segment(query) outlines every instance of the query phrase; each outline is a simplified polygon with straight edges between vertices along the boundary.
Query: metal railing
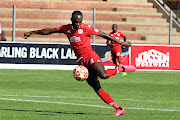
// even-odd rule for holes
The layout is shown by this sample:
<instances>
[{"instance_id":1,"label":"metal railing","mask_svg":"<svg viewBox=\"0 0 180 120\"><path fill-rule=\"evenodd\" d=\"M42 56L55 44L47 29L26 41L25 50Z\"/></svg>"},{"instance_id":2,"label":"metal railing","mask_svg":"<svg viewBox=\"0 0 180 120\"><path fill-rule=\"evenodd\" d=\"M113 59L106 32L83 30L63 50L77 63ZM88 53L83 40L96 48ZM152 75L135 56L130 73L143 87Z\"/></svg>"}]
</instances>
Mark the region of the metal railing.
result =
<instances>
[{"instance_id":1,"label":"metal railing","mask_svg":"<svg viewBox=\"0 0 180 120\"><path fill-rule=\"evenodd\" d=\"M164 9L165 9L169 14L171 10L174 12L173 17L180 25L180 19L179 21L180 18L180 14L179 16L180 12L180 1L178 0L177 1L177 3L175 0L174 4L172 1L171 3L173 4L168 4L170 3L166 0L157 0Z\"/></svg>"}]
</instances>

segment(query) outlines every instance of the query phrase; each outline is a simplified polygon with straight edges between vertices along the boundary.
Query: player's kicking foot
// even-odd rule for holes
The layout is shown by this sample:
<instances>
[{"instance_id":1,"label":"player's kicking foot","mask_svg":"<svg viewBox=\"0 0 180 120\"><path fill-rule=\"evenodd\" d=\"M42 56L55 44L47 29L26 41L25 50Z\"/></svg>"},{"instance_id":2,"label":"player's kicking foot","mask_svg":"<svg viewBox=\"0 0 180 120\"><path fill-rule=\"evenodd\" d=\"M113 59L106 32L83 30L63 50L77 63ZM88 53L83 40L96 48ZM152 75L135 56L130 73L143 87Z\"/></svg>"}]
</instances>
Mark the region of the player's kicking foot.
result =
<instances>
[{"instance_id":1,"label":"player's kicking foot","mask_svg":"<svg viewBox=\"0 0 180 120\"><path fill-rule=\"evenodd\" d=\"M122 67L123 71L122 72L122 76L126 76L127 75L125 67L121 65L120 67Z\"/></svg>"},{"instance_id":2,"label":"player's kicking foot","mask_svg":"<svg viewBox=\"0 0 180 120\"><path fill-rule=\"evenodd\" d=\"M114 115L111 116L118 116L126 114L125 113L125 112L124 108L119 108L117 109L116 110L116 111Z\"/></svg>"},{"instance_id":3,"label":"player's kicking foot","mask_svg":"<svg viewBox=\"0 0 180 120\"><path fill-rule=\"evenodd\" d=\"M136 67L131 65L123 65L123 66L125 69L125 71L131 72L136 71Z\"/></svg>"},{"instance_id":4,"label":"player's kicking foot","mask_svg":"<svg viewBox=\"0 0 180 120\"><path fill-rule=\"evenodd\" d=\"M127 76L127 73L126 72L122 72L122 76Z\"/></svg>"}]
</instances>

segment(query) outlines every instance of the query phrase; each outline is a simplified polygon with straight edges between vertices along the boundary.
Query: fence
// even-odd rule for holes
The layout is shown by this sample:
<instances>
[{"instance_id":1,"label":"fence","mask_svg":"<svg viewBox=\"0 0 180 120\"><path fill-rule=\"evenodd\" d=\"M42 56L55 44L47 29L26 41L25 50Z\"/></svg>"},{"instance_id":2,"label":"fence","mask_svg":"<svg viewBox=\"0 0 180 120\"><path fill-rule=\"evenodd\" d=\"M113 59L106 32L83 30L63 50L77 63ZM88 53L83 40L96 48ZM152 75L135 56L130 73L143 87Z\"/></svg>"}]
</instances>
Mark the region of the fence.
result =
<instances>
[{"instance_id":1,"label":"fence","mask_svg":"<svg viewBox=\"0 0 180 120\"><path fill-rule=\"evenodd\" d=\"M166 11L170 13L170 11L171 10L174 10L172 11L176 14L173 15L173 17L180 25L180 20L179 22L180 16L180 11L179 13L180 8L180 4L179 0L162 0L164 1L157 0L163 7ZM169 7L167 8L166 5L167 6ZM170 10L169 9L167 9L170 8Z\"/></svg>"}]
</instances>

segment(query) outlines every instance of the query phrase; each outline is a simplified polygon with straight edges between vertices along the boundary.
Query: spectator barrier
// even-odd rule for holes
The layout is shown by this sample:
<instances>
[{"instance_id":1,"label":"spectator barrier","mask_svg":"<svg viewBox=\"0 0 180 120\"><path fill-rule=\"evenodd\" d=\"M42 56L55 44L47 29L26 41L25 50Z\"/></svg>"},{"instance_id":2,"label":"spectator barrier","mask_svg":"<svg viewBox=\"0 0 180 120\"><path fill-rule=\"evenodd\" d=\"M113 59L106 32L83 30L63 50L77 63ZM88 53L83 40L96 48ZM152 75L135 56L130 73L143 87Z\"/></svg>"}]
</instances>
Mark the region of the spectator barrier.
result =
<instances>
[{"instance_id":1,"label":"spectator barrier","mask_svg":"<svg viewBox=\"0 0 180 120\"><path fill-rule=\"evenodd\" d=\"M6 63L25 64L49 64L68 65L73 65L77 64L76 61L77 57L76 57L74 52L71 48L69 44L50 44L26 43L0 43L0 63ZM101 58L104 57L106 51L110 50L110 48L105 45L92 45L93 49L98 53Z\"/></svg>"},{"instance_id":2,"label":"spectator barrier","mask_svg":"<svg viewBox=\"0 0 180 120\"><path fill-rule=\"evenodd\" d=\"M31 64L52 65L77 65L76 60L77 59L74 53L69 44L54 44L22 43L0 43L0 63L7 63L12 65L15 64L26 64L30 65ZM178 54L180 51L180 46L178 45L146 45L141 44L143 45L138 44L140 45L132 45L132 46L129 50L129 52L125 51L122 52L126 53L123 55L128 55L129 57L129 65L133 65L134 66L139 70L180 70L180 57ZM102 45L92 45L93 49L97 52L104 62L108 58L104 56L110 51L110 48L105 45L100 44ZM3 68L2 64L0 68Z\"/></svg>"},{"instance_id":3,"label":"spectator barrier","mask_svg":"<svg viewBox=\"0 0 180 120\"><path fill-rule=\"evenodd\" d=\"M178 45L170 45L172 46L164 45L132 45L130 55L130 59L129 64L134 65L137 69L142 70L180 70L180 62L179 64L180 58L179 54L180 50L180 46Z\"/></svg>"}]
</instances>

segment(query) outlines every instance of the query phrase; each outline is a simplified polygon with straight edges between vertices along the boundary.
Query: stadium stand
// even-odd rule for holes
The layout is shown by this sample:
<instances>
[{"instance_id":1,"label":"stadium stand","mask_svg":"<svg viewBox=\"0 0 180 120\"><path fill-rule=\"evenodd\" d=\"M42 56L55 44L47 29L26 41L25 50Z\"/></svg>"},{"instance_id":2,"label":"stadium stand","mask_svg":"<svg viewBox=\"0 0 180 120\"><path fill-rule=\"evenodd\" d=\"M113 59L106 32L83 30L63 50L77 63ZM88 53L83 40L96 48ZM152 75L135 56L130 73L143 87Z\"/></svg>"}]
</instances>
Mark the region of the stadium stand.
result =
<instances>
[{"instance_id":1,"label":"stadium stand","mask_svg":"<svg viewBox=\"0 0 180 120\"><path fill-rule=\"evenodd\" d=\"M179 0L165 0L165 2L167 5L168 6L171 8L173 9L171 10L177 10L177 1Z\"/></svg>"},{"instance_id":2,"label":"stadium stand","mask_svg":"<svg viewBox=\"0 0 180 120\"><path fill-rule=\"evenodd\" d=\"M6 32L7 41L12 41L12 25L13 9L13 5L16 5L16 42L27 42L27 40L22 38L24 32L34 30L45 28L53 28L60 26L64 24L70 23L70 19L72 11L77 10L81 10L84 15L84 22L92 25L93 15L93 8L96 8L96 28L100 29L106 33L110 33L112 24L118 24L118 30L122 32L127 35L127 40L131 40L134 44L138 43L149 44L169 44L169 24L167 18L163 18L163 14L158 12L154 5L146 0L92 0L30 0L4 0L0 2L0 21L2 29ZM28 39L29 42L40 42L63 43L67 43L68 41L65 35L61 34L55 34L47 36L35 35ZM180 44L180 33L178 30L179 28L173 28L173 32L172 41L173 44ZM96 44L105 44L106 41L100 38L101 37L96 37Z\"/></svg>"}]
</instances>

